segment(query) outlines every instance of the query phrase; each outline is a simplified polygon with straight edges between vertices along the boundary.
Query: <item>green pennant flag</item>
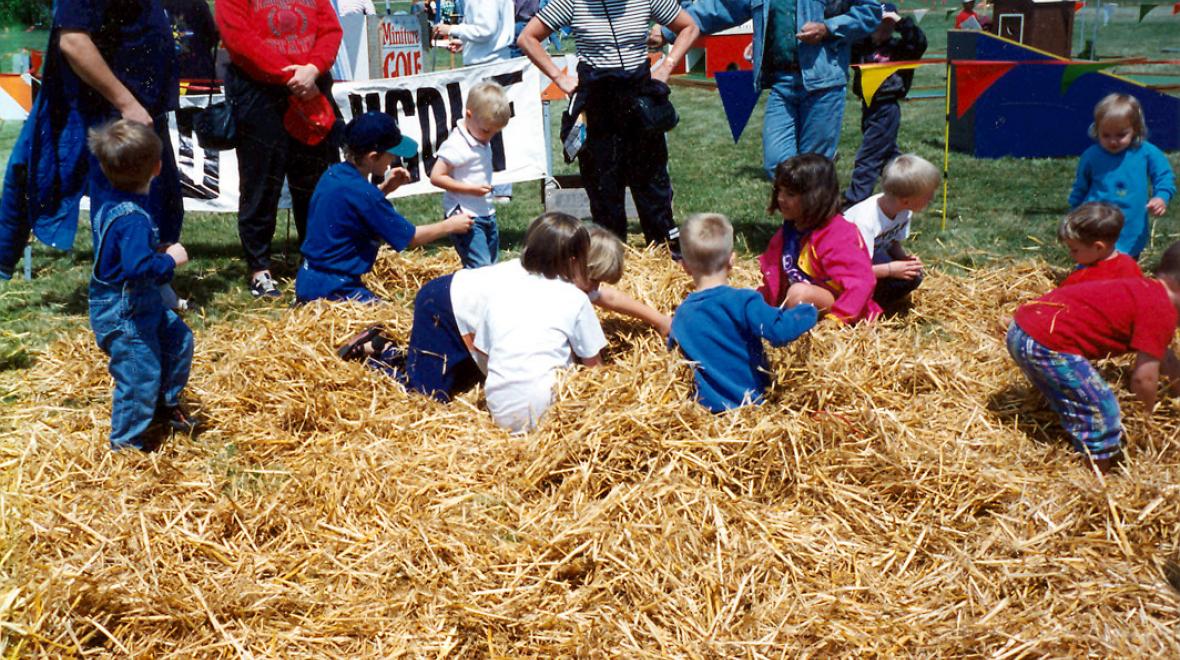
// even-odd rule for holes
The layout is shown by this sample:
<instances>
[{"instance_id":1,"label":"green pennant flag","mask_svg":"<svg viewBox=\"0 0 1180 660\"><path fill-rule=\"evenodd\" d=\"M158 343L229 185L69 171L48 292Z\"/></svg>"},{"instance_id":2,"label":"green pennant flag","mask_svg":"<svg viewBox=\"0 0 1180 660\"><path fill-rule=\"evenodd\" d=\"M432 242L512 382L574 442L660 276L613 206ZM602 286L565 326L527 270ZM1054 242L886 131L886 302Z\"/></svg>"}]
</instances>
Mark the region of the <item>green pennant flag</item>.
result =
<instances>
[{"instance_id":1,"label":"green pennant flag","mask_svg":"<svg viewBox=\"0 0 1180 660\"><path fill-rule=\"evenodd\" d=\"M1063 96L1076 80L1083 75L1103 69L1127 63L1124 61L1110 61L1108 62L1097 62L1071 63L1064 66L1061 84L1060 92Z\"/></svg>"},{"instance_id":2,"label":"green pennant flag","mask_svg":"<svg viewBox=\"0 0 1180 660\"><path fill-rule=\"evenodd\" d=\"M953 15L956 14L958 10L954 9L950 9L946 11L946 18L950 19L949 18Z\"/></svg>"},{"instance_id":3,"label":"green pennant flag","mask_svg":"<svg viewBox=\"0 0 1180 660\"><path fill-rule=\"evenodd\" d=\"M1146 15L1159 5L1155 4L1140 4L1139 7L1139 16L1138 21L1142 22Z\"/></svg>"}]
</instances>

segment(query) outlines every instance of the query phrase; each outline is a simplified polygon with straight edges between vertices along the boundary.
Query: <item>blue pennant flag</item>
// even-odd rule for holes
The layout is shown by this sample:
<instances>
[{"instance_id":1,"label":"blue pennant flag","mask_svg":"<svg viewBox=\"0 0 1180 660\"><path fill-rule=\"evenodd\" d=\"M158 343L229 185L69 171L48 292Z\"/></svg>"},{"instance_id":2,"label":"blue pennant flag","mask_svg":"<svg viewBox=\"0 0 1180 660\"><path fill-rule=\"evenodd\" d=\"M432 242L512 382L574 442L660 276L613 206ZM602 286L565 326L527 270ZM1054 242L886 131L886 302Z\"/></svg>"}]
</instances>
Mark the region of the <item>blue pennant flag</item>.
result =
<instances>
[{"instance_id":1,"label":"blue pennant flag","mask_svg":"<svg viewBox=\"0 0 1180 660\"><path fill-rule=\"evenodd\" d=\"M715 78L718 90L731 131L735 143L737 143L757 103L759 96L759 92L755 90L753 82L753 71L720 71L715 74Z\"/></svg>"}]
</instances>

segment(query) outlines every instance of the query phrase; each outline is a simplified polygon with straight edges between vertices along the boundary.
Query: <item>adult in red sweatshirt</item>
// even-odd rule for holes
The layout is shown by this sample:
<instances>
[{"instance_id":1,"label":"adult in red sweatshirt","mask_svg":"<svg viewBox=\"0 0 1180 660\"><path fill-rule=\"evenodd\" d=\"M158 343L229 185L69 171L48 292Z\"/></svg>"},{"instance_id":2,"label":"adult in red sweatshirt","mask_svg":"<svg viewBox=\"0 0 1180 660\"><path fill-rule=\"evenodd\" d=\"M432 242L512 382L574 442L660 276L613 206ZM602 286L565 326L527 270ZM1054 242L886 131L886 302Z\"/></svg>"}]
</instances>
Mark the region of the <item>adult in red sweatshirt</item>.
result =
<instances>
[{"instance_id":1,"label":"adult in red sweatshirt","mask_svg":"<svg viewBox=\"0 0 1180 660\"><path fill-rule=\"evenodd\" d=\"M250 272L250 290L257 297L277 297L281 295L270 273L270 245L275 230L278 201L285 178L290 189L293 215L301 242L305 233L308 205L318 179L327 167L338 160L338 150L330 138L312 146L294 138L284 126L284 116L293 98L307 101L322 93L331 104L331 68L342 40L342 30L330 0L215 0L215 18L231 62L226 75L225 90L234 111L239 137L238 159L240 180L239 233Z\"/></svg>"}]
</instances>

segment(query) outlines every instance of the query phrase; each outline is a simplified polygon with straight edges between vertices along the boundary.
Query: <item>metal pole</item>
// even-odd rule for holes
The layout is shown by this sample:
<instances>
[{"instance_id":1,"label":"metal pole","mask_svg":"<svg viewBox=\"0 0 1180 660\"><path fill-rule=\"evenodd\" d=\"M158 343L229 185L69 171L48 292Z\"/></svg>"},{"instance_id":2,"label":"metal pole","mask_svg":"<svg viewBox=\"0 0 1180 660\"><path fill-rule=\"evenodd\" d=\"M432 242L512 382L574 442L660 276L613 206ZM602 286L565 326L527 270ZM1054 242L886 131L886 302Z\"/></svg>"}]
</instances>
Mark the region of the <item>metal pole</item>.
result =
<instances>
[{"instance_id":1,"label":"metal pole","mask_svg":"<svg viewBox=\"0 0 1180 660\"><path fill-rule=\"evenodd\" d=\"M23 263L24 279L27 281L31 281L32 277L32 247L31 244L25 246L23 254Z\"/></svg>"}]
</instances>

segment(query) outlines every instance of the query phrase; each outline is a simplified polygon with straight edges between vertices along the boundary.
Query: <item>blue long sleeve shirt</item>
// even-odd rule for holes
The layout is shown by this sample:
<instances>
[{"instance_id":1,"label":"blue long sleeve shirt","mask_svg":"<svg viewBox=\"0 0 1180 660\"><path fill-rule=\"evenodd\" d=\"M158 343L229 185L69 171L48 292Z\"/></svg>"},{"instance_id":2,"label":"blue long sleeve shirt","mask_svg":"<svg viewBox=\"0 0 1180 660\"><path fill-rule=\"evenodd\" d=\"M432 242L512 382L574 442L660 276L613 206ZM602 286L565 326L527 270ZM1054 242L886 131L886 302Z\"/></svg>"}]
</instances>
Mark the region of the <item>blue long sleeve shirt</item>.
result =
<instances>
[{"instance_id":1,"label":"blue long sleeve shirt","mask_svg":"<svg viewBox=\"0 0 1180 660\"><path fill-rule=\"evenodd\" d=\"M1119 251L1137 258L1147 244L1148 230L1146 203L1153 197L1159 197L1168 203L1176 192L1175 179L1168 160L1161 150L1146 141L1116 154L1111 154L1099 145L1093 145L1084 152L1079 161L1075 181L1068 200L1071 209L1088 202L1107 202L1116 206L1124 213L1124 225L1116 245Z\"/></svg>"},{"instance_id":2,"label":"blue long sleeve shirt","mask_svg":"<svg viewBox=\"0 0 1180 660\"><path fill-rule=\"evenodd\" d=\"M757 291L720 286L691 293L675 311L668 345L678 347L687 358L695 363L694 374L698 400L714 413L761 401L769 382L768 365L762 342L763 338L776 346L785 345L815 326L818 318L817 308L807 304L784 310L768 305Z\"/></svg>"},{"instance_id":3,"label":"blue long sleeve shirt","mask_svg":"<svg viewBox=\"0 0 1180 660\"><path fill-rule=\"evenodd\" d=\"M120 198L135 202L140 206L137 210L113 220L113 224L107 229L102 248L96 256L95 275L99 280L114 284L137 281L146 281L161 285L172 280L176 264L171 256L157 251L158 243L158 231L143 206L147 203L147 195L119 194Z\"/></svg>"}]
</instances>

